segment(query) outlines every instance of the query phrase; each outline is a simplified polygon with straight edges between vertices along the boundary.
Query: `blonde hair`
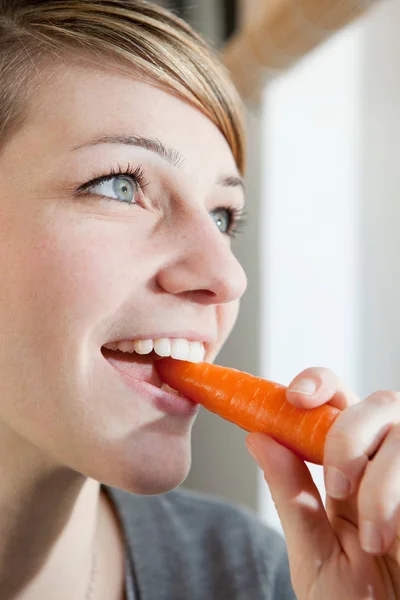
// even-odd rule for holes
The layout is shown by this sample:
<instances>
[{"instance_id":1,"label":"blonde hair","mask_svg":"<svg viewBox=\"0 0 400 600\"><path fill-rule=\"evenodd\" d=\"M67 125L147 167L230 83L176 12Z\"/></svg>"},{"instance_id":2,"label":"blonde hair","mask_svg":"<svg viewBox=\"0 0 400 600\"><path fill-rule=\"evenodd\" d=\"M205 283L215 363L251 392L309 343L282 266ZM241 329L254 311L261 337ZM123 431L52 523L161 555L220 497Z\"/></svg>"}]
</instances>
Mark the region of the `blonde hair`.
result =
<instances>
[{"instance_id":1,"label":"blonde hair","mask_svg":"<svg viewBox=\"0 0 400 600\"><path fill-rule=\"evenodd\" d=\"M204 113L220 130L229 144L239 171L243 174L245 166L245 149L243 107L238 94L226 70L214 52L198 34L184 21L169 11L145 0L0 0L0 147L23 124L28 100L42 63L47 57L71 50L85 51L126 63L153 81L160 87L184 100Z\"/></svg>"}]
</instances>

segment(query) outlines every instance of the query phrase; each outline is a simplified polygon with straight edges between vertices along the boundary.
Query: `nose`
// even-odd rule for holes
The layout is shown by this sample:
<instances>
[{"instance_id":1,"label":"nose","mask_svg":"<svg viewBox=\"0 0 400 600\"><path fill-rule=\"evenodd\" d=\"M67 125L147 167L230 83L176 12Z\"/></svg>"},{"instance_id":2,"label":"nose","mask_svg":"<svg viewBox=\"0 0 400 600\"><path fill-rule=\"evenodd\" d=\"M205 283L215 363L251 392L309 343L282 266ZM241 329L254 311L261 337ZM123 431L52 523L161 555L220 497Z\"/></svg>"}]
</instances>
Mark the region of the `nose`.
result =
<instances>
[{"instance_id":1,"label":"nose","mask_svg":"<svg viewBox=\"0 0 400 600\"><path fill-rule=\"evenodd\" d=\"M173 257L158 271L157 282L159 286L169 293L177 295L184 295L202 304L217 304L228 303L238 299L244 294L247 286L247 280L244 270L231 250L227 235L222 233L209 215L205 214L196 220L188 221L186 226L181 226L170 241L173 247Z\"/></svg>"}]
</instances>

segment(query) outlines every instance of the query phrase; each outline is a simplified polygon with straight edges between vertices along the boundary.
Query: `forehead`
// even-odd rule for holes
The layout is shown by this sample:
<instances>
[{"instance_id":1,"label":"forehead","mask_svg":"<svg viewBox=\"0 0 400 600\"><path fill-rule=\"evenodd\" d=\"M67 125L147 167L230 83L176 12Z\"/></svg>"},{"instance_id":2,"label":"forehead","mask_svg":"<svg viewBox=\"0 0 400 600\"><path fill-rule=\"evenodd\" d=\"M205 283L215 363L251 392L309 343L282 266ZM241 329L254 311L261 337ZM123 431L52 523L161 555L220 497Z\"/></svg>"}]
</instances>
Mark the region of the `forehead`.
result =
<instances>
[{"instance_id":1,"label":"forehead","mask_svg":"<svg viewBox=\"0 0 400 600\"><path fill-rule=\"evenodd\" d=\"M232 153L225 138L212 121L191 105L162 89L148 80L140 79L132 70L109 63L103 66L84 60L77 60L66 63L61 63L45 68L39 84L30 98L27 122L32 137L39 134L51 144L71 147L86 142L100 134L119 134L155 137L176 148L192 162L218 161L217 168L237 171Z\"/></svg>"}]
</instances>

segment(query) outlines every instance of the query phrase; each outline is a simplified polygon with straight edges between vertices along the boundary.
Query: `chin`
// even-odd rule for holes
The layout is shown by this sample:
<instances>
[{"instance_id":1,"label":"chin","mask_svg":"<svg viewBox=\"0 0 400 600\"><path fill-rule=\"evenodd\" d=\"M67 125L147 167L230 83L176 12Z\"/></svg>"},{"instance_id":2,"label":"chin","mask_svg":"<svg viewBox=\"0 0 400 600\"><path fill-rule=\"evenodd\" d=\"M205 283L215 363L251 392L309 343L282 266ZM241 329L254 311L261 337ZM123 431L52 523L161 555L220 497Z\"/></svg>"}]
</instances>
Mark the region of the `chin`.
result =
<instances>
[{"instance_id":1,"label":"chin","mask_svg":"<svg viewBox=\"0 0 400 600\"><path fill-rule=\"evenodd\" d=\"M191 455L190 440L173 439L161 448L147 446L136 450L135 454L128 457L124 464L112 470L112 477L102 477L102 483L115 487L136 495L155 495L167 492L181 485L188 475L191 467Z\"/></svg>"},{"instance_id":2,"label":"chin","mask_svg":"<svg viewBox=\"0 0 400 600\"><path fill-rule=\"evenodd\" d=\"M146 468L145 466L137 470L130 478L128 485L124 485L123 489L128 492L139 495L153 495L162 494L171 490L182 484L189 474L191 463L190 459L185 463L181 458L174 464L165 464L165 462L156 466L150 465Z\"/></svg>"}]
</instances>

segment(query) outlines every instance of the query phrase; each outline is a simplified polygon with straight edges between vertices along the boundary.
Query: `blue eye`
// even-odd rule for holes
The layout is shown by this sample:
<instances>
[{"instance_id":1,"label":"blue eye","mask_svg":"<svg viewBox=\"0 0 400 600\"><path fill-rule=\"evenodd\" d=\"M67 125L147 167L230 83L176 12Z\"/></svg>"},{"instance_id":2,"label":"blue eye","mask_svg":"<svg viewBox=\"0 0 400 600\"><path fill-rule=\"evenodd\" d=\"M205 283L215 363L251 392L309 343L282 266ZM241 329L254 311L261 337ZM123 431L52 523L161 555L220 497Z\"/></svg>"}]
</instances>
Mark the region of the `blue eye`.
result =
<instances>
[{"instance_id":1,"label":"blue eye","mask_svg":"<svg viewBox=\"0 0 400 600\"><path fill-rule=\"evenodd\" d=\"M222 233L231 237L235 237L235 233L240 232L240 228L244 225L246 221L244 217L245 213L244 209L242 209L231 207L219 207L210 213L212 218L220 231Z\"/></svg>"},{"instance_id":2,"label":"blue eye","mask_svg":"<svg viewBox=\"0 0 400 600\"><path fill-rule=\"evenodd\" d=\"M232 216L228 209L223 208L219 208L211 213L212 217L218 228L222 233L227 233L229 230L230 224L232 220Z\"/></svg>"},{"instance_id":3,"label":"blue eye","mask_svg":"<svg viewBox=\"0 0 400 600\"><path fill-rule=\"evenodd\" d=\"M108 174L98 177L80 186L74 193L75 197L86 192L108 199L113 202L124 203L133 207L144 206L143 195L143 189L148 186L143 168L140 166L135 168L129 164L124 170L119 164L116 170L112 169ZM246 222L245 216L246 212L244 208L228 207L219 206L210 213L213 220L222 234L235 238L235 234L240 232L241 228ZM94 192L92 189L99 188Z\"/></svg>"},{"instance_id":4,"label":"blue eye","mask_svg":"<svg viewBox=\"0 0 400 600\"><path fill-rule=\"evenodd\" d=\"M96 193L102 196L109 197L116 200L130 204L135 203L135 194L137 190L137 186L131 182L131 178L119 176L113 176L108 179L91 186L91 193ZM97 187L98 188L96 192L92 191ZM112 194L116 195L118 197L114 197Z\"/></svg>"},{"instance_id":5,"label":"blue eye","mask_svg":"<svg viewBox=\"0 0 400 600\"><path fill-rule=\"evenodd\" d=\"M113 201L135 206L137 205L143 190L146 185L144 172L142 167L133 168L128 164L128 168L124 170L119 166L117 171L113 170L106 175L98 177L83 185L76 191L76 195L88 192L92 194L107 198ZM96 187L97 191L93 191Z\"/></svg>"}]
</instances>

